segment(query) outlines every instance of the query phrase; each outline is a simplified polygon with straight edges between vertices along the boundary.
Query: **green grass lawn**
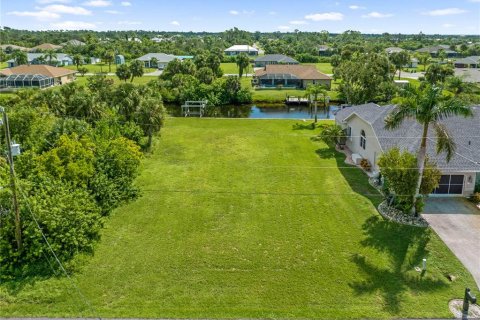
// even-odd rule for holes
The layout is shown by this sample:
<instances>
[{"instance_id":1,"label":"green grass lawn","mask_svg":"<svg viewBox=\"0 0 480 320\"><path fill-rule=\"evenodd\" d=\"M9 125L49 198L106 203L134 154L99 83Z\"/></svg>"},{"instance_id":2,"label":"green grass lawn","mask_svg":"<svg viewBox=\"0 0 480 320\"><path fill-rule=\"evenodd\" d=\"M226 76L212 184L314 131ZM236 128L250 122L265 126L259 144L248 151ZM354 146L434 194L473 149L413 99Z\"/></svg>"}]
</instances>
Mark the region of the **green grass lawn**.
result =
<instances>
[{"instance_id":1,"label":"green grass lawn","mask_svg":"<svg viewBox=\"0 0 480 320\"><path fill-rule=\"evenodd\" d=\"M238 66L235 64L237 63L221 63L221 69L223 70L224 74L237 74L237 76L239 72L238 70ZM253 72L252 68L250 68L249 72Z\"/></svg>"},{"instance_id":2,"label":"green grass lawn","mask_svg":"<svg viewBox=\"0 0 480 320\"><path fill-rule=\"evenodd\" d=\"M318 71L319 71L326 74L333 74L333 68L331 64L329 63L305 63L305 65L315 65Z\"/></svg>"},{"instance_id":3,"label":"green grass lawn","mask_svg":"<svg viewBox=\"0 0 480 320\"><path fill-rule=\"evenodd\" d=\"M88 73L102 73L100 72L106 73L110 73L108 72L115 73L116 71L116 65L114 64L111 65L111 71L109 71L109 69L108 64L99 63L94 65L90 64L83 65L84 68L85 66L88 70ZM151 68L144 68L144 72L147 73L155 71L157 69ZM75 65L71 65L69 66L65 66L65 68L73 70L77 70L77 69Z\"/></svg>"},{"instance_id":4,"label":"green grass lawn","mask_svg":"<svg viewBox=\"0 0 480 320\"><path fill-rule=\"evenodd\" d=\"M82 265L72 278L97 312L87 307L67 279L61 277L49 279L29 279L0 283L0 317L17 316L183 318L351 318L449 317L448 300L462 297L465 286L474 286L473 279L434 233L427 229L402 226L382 220L374 209L380 199L359 170L346 167L341 156L310 137L318 133L302 122L287 120L238 120L169 118L152 154L145 159L142 174L138 181L142 197L115 211L107 222L94 256L81 259ZM426 257L429 262L428 271L423 277L413 269ZM458 279L451 284L444 276L451 273Z\"/></svg>"}]
</instances>

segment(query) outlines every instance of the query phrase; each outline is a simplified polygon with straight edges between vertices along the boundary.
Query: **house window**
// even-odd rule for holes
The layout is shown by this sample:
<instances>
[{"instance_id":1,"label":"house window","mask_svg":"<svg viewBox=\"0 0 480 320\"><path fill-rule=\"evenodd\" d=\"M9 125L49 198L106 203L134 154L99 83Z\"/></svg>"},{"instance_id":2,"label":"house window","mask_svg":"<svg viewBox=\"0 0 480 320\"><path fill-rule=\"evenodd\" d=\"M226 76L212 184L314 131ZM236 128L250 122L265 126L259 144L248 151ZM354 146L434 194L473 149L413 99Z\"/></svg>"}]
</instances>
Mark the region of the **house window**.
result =
<instances>
[{"instance_id":1,"label":"house window","mask_svg":"<svg viewBox=\"0 0 480 320\"><path fill-rule=\"evenodd\" d=\"M366 147L366 135L364 130L362 130L361 133L360 141L360 145L365 151Z\"/></svg>"},{"instance_id":2,"label":"house window","mask_svg":"<svg viewBox=\"0 0 480 320\"><path fill-rule=\"evenodd\" d=\"M352 128L349 126L348 125L346 133L348 139L349 137L350 141L351 139Z\"/></svg>"}]
</instances>

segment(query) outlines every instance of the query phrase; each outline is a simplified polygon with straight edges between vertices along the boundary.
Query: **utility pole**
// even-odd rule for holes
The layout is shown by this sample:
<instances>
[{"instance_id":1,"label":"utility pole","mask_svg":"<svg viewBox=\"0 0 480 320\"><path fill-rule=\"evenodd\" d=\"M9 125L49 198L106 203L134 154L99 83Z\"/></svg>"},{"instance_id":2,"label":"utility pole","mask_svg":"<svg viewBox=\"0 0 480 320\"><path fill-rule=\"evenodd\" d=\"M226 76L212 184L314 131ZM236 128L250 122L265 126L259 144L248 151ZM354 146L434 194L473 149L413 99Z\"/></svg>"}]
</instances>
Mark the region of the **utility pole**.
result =
<instances>
[{"instance_id":1,"label":"utility pole","mask_svg":"<svg viewBox=\"0 0 480 320\"><path fill-rule=\"evenodd\" d=\"M0 110L3 114L3 123L5 131L6 142L7 146L7 153L8 161L10 169L10 185L12 193L13 205L15 213L15 237L17 245L17 250L20 251L22 250L22 238L21 223L19 207L17 195L15 175L13 159L12 149L8 119L7 113L5 111L3 107L0 107Z\"/></svg>"}]
</instances>

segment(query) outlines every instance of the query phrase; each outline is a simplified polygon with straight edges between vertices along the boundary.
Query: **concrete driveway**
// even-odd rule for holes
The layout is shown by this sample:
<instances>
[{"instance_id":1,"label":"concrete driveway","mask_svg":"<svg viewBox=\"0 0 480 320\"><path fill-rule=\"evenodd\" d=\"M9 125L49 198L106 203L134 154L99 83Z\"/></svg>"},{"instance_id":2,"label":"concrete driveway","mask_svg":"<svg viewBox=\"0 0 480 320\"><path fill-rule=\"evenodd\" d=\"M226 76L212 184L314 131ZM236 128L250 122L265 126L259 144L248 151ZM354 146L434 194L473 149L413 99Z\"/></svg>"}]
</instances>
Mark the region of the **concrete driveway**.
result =
<instances>
[{"instance_id":1,"label":"concrete driveway","mask_svg":"<svg viewBox=\"0 0 480 320\"><path fill-rule=\"evenodd\" d=\"M426 203L423 216L438 235L470 272L473 276L480 290L480 211L471 203L467 200L462 198L429 198Z\"/></svg>"}]
</instances>

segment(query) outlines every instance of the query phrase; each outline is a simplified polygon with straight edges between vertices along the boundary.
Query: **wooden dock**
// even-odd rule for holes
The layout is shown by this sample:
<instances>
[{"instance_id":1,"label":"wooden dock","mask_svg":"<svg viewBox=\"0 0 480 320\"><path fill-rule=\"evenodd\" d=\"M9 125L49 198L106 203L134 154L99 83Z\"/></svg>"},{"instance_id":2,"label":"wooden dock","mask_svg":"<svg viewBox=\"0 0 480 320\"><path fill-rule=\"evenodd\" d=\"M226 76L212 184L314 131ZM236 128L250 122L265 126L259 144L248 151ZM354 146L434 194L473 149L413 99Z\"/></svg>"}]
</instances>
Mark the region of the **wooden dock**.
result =
<instances>
[{"instance_id":1,"label":"wooden dock","mask_svg":"<svg viewBox=\"0 0 480 320\"><path fill-rule=\"evenodd\" d=\"M307 98L298 97L294 96L287 96L285 100L285 104L290 105L308 105L310 102L311 101Z\"/></svg>"}]
</instances>

